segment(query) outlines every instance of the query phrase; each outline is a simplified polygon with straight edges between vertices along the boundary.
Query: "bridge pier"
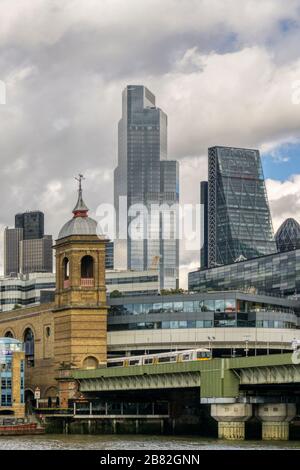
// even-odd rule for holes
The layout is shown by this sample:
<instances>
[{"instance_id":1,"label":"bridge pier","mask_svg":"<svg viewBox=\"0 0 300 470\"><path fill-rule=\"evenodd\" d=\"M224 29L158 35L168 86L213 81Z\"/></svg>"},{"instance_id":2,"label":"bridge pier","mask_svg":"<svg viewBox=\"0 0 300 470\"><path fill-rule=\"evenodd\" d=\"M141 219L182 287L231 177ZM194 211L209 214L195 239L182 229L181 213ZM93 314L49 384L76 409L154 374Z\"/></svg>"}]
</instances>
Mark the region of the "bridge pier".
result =
<instances>
[{"instance_id":1,"label":"bridge pier","mask_svg":"<svg viewBox=\"0 0 300 470\"><path fill-rule=\"evenodd\" d=\"M276 403L274 404L260 404L258 407L257 417L262 421L262 440L270 440L285 441L289 440L289 424L296 414L296 404L290 404Z\"/></svg>"},{"instance_id":2,"label":"bridge pier","mask_svg":"<svg viewBox=\"0 0 300 470\"><path fill-rule=\"evenodd\" d=\"M245 422L252 417L252 405L248 404L236 403L230 404L215 404L211 405L211 415L218 423L218 435L219 439L228 440L245 440Z\"/></svg>"}]
</instances>

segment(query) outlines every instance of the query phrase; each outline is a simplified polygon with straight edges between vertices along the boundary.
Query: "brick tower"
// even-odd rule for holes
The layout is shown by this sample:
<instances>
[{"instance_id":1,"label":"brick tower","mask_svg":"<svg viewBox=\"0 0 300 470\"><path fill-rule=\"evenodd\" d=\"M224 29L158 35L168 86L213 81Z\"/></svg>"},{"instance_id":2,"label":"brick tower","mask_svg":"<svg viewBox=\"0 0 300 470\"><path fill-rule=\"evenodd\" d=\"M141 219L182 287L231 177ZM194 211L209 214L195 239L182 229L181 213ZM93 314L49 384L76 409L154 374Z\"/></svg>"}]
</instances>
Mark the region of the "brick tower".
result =
<instances>
[{"instance_id":1,"label":"brick tower","mask_svg":"<svg viewBox=\"0 0 300 470\"><path fill-rule=\"evenodd\" d=\"M74 368L85 368L90 369L100 367L106 364L107 350L107 313L105 279L105 251L106 237L97 234L97 222L88 216L88 209L82 198L82 182L83 176L79 175L78 201L73 211L73 217L60 230L55 246L56 254L56 287L54 317L54 330L55 334L54 349L54 355L57 368L69 369Z\"/></svg>"}]
</instances>

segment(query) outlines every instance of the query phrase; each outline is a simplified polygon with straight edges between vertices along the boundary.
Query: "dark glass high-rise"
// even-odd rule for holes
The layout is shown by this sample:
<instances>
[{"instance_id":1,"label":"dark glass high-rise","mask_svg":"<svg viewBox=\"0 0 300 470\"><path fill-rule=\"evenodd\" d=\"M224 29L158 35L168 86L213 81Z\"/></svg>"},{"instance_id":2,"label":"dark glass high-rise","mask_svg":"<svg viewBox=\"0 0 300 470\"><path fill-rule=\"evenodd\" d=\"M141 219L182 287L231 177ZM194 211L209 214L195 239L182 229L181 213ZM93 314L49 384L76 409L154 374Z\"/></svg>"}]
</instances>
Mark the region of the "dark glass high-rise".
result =
<instances>
[{"instance_id":1,"label":"dark glass high-rise","mask_svg":"<svg viewBox=\"0 0 300 470\"><path fill-rule=\"evenodd\" d=\"M208 261L209 267L229 264L234 262L266 255L277 252L268 200L259 150L216 146L209 149L208 156Z\"/></svg>"},{"instance_id":2,"label":"dark glass high-rise","mask_svg":"<svg viewBox=\"0 0 300 470\"><path fill-rule=\"evenodd\" d=\"M23 228L23 234L24 240L35 239L41 239L44 235L44 216L43 212L39 211L27 211L29 212L19 213L15 215L15 228Z\"/></svg>"}]
</instances>

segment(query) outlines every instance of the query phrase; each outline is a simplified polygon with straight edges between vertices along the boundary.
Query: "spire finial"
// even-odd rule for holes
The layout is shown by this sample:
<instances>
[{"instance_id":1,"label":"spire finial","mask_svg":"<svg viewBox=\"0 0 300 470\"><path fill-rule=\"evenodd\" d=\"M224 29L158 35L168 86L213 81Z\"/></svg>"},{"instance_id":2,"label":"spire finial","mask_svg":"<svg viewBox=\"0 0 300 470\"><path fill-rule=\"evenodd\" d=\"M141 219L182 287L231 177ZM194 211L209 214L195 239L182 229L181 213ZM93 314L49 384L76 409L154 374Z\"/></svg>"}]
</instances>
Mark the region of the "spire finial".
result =
<instances>
[{"instance_id":1,"label":"spire finial","mask_svg":"<svg viewBox=\"0 0 300 470\"><path fill-rule=\"evenodd\" d=\"M79 183L79 192L82 192L82 186L81 181L85 179L84 177L85 176L79 173L77 178L76 176L74 177Z\"/></svg>"},{"instance_id":2,"label":"spire finial","mask_svg":"<svg viewBox=\"0 0 300 470\"><path fill-rule=\"evenodd\" d=\"M79 183L78 192L78 198L77 203L74 209L73 210L74 217L86 217L87 215L88 209L83 200L82 195L82 180L84 180L85 179L83 175L79 173L78 177L74 177L78 182Z\"/></svg>"}]
</instances>

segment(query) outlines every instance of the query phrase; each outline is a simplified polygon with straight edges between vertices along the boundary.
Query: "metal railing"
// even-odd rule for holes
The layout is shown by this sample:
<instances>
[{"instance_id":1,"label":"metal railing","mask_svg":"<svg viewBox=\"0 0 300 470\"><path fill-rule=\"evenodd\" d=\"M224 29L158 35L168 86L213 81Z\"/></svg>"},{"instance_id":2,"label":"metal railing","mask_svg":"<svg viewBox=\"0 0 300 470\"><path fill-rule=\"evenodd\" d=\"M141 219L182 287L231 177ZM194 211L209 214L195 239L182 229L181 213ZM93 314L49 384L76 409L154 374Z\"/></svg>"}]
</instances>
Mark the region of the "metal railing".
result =
<instances>
[{"instance_id":1,"label":"metal railing","mask_svg":"<svg viewBox=\"0 0 300 470\"><path fill-rule=\"evenodd\" d=\"M45 415L70 415L77 416L75 415L94 416L133 416L155 416L160 415L169 416L170 412L168 402L157 402L135 403L129 403L125 402L115 403L106 402L100 403L78 403L74 402L72 407L64 408L34 408L35 413Z\"/></svg>"}]
</instances>

